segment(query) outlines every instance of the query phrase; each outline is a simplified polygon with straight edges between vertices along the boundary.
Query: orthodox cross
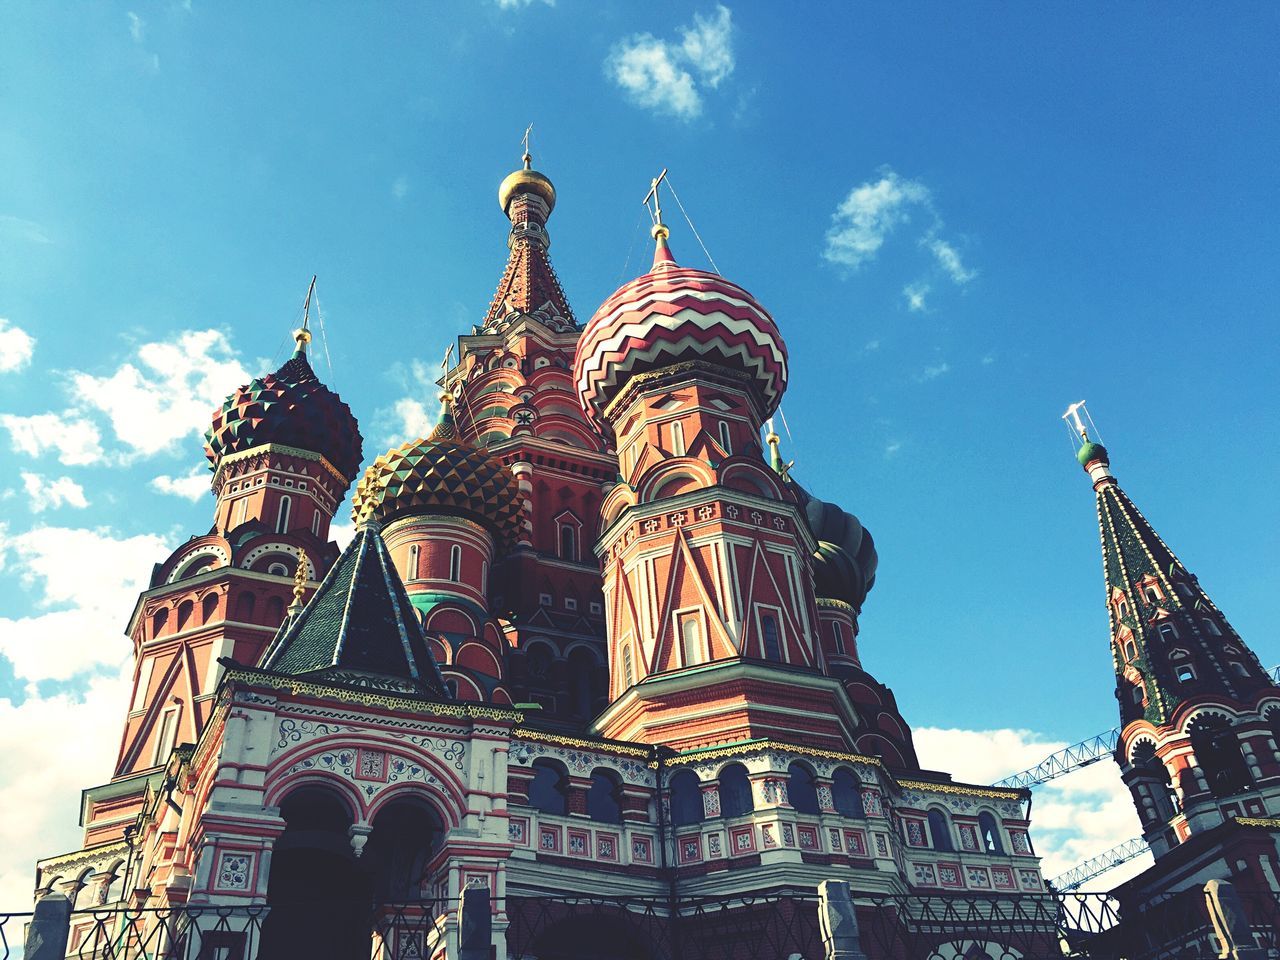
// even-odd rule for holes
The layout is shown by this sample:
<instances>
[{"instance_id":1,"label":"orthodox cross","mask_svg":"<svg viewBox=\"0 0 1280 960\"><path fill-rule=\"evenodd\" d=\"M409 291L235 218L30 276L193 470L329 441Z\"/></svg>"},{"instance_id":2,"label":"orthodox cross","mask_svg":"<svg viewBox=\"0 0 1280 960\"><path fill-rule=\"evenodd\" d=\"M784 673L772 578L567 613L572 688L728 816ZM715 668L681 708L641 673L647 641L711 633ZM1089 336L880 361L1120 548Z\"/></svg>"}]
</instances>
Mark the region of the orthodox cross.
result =
<instances>
[{"instance_id":1,"label":"orthodox cross","mask_svg":"<svg viewBox=\"0 0 1280 960\"><path fill-rule=\"evenodd\" d=\"M656 179L652 179L649 191L642 202L650 212L655 226L662 224L662 219L658 186L665 180L668 169L664 168Z\"/></svg>"},{"instance_id":2,"label":"orthodox cross","mask_svg":"<svg viewBox=\"0 0 1280 960\"><path fill-rule=\"evenodd\" d=\"M441 364L442 372L442 389L445 395L449 394L448 383L449 364L454 347L453 343L450 343Z\"/></svg>"},{"instance_id":3,"label":"orthodox cross","mask_svg":"<svg viewBox=\"0 0 1280 960\"><path fill-rule=\"evenodd\" d=\"M1085 407L1085 400L1070 404L1062 417L1081 439L1088 440L1087 428L1081 416L1081 411L1084 410L1084 415L1088 418L1088 413Z\"/></svg>"},{"instance_id":4,"label":"orthodox cross","mask_svg":"<svg viewBox=\"0 0 1280 960\"><path fill-rule=\"evenodd\" d=\"M533 123L530 123L526 129L522 137L523 151L523 158L527 169L532 159L530 153L529 144Z\"/></svg>"}]
</instances>

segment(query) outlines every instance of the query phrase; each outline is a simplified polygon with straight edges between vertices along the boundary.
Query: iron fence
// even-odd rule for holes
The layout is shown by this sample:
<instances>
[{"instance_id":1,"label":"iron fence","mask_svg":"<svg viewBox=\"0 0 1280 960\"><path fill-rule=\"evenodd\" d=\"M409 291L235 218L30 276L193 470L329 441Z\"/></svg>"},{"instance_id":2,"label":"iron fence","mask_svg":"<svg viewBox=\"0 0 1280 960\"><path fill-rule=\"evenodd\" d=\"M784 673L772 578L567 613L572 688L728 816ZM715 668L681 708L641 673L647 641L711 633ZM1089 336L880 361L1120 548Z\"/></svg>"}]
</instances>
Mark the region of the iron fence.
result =
<instances>
[{"instance_id":1,"label":"iron fence","mask_svg":"<svg viewBox=\"0 0 1280 960\"><path fill-rule=\"evenodd\" d=\"M0 960L13 960L22 956L26 927L31 922L33 915L30 911L23 913L0 913Z\"/></svg>"}]
</instances>

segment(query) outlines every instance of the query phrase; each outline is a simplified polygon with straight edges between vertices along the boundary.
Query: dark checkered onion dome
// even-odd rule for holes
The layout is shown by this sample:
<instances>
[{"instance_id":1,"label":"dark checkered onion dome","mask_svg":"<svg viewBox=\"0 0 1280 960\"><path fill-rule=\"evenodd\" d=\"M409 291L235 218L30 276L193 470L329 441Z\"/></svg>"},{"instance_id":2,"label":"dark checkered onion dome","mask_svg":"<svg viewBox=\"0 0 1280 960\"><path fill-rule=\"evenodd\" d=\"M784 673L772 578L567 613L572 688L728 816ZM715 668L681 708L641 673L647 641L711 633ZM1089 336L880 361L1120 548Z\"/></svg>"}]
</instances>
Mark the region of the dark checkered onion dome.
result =
<instances>
[{"instance_id":1,"label":"dark checkered onion dome","mask_svg":"<svg viewBox=\"0 0 1280 960\"><path fill-rule=\"evenodd\" d=\"M401 517L417 515L449 515L472 519L488 529L501 546L514 542L520 529L521 497L514 475L482 448L465 441L456 434L451 417L447 412L429 436L408 442L378 457L357 483L351 506L356 523L371 519L385 524Z\"/></svg>"},{"instance_id":2,"label":"dark checkered onion dome","mask_svg":"<svg viewBox=\"0 0 1280 960\"><path fill-rule=\"evenodd\" d=\"M318 379L301 347L279 370L237 388L213 415L212 423L205 435L205 454L215 470L222 457L268 443L280 444L321 454L349 481L355 479L362 459L362 441L357 422L346 403Z\"/></svg>"},{"instance_id":3,"label":"dark checkered onion dome","mask_svg":"<svg viewBox=\"0 0 1280 960\"><path fill-rule=\"evenodd\" d=\"M802 497L805 518L818 543L812 558L816 593L817 597L841 600L860 610L867 594L874 585L878 560L877 552L871 535L855 516L837 505L814 498L796 485Z\"/></svg>"}]
</instances>

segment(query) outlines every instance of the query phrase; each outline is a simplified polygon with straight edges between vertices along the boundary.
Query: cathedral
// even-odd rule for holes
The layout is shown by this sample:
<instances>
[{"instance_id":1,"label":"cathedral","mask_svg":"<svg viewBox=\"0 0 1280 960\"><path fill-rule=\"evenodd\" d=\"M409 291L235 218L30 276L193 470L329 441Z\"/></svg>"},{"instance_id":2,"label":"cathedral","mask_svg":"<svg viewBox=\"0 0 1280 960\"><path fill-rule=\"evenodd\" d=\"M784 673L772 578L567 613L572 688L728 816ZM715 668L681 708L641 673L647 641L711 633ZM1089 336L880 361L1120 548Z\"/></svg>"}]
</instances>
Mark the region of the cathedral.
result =
<instances>
[{"instance_id":1,"label":"cathedral","mask_svg":"<svg viewBox=\"0 0 1280 960\"><path fill-rule=\"evenodd\" d=\"M230 392L205 434L214 504L212 526L160 560L127 621L135 665L113 777L82 794L83 848L37 864L36 897L63 892L79 907L264 907L259 957L369 957L434 957L458 955L460 895L476 888L487 893L495 957L647 957L653 954L604 914L591 919L591 947L567 920L528 925L529 910L575 896L678 905L714 899L747 913L763 893L811 894L823 880L845 880L858 898L960 895L998 900L1049 896L1030 833L1030 791L966 783L919 765L909 723L873 671L890 653L860 636L859 616L877 577L875 540L854 514L791 478L771 422L788 384L788 355L781 326L746 289L718 274L679 265L653 187L653 263L579 323L550 263L548 226L557 190L529 158L499 186L509 254L492 302L443 370L438 424L364 463L357 418L312 369L306 321L284 366ZM1113 480L1107 455L1080 426L1080 458L1097 491L1123 734L1116 755L1157 859L1135 896L1182 890L1215 874L1275 889L1280 801L1280 689ZM350 489L355 537L340 551L329 532ZM370 919L388 911L421 921L377 929ZM955 947L946 957L1010 956Z\"/></svg>"}]
</instances>

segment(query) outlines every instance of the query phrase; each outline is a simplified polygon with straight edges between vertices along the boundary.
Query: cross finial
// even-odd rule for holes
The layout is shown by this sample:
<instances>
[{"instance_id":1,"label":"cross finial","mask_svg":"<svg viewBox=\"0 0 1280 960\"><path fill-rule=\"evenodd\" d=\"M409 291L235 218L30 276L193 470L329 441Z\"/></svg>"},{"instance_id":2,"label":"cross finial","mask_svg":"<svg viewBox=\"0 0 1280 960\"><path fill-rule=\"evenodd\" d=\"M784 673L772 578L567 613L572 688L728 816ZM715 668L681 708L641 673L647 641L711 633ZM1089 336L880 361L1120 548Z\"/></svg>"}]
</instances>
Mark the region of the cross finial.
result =
<instances>
[{"instance_id":1,"label":"cross finial","mask_svg":"<svg viewBox=\"0 0 1280 960\"><path fill-rule=\"evenodd\" d=\"M304 302L304 317L301 327L293 333L296 344L296 353L300 354L305 352L307 344L311 341L312 335L309 329L309 306L314 293L317 277L313 274Z\"/></svg>"},{"instance_id":2,"label":"cross finial","mask_svg":"<svg viewBox=\"0 0 1280 960\"><path fill-rule=\"evenodd\" d=\"M642 202L650 212L654 228L665 227L662 221L662 217L660 203L659 186L665 179L668 171L664 167L659 176L653 179L649 190Z\"/></svg>"},{"instance_id":3,"label":"cross finial","mask_svg":"<svg viewBox=\"0 0 1280 960\"><path fill-rule=\"evenodd\" d=\"M530 136L534 125L531 122L526 129L522 137L523 151L523 160L525 169L531 169L531 161L532 159L529 146Z\"/></svg>"},{"instance_id":4,"label":"cross finial","mask_svg":"<svg viewBox=\"0 0 1280 960\"><path fill-rule=\"evenodd\" d=\"M441 365L442 369L442 388L441 399L444 411L447 411L452 399L448 381L449 366L454 346L451 342L446 351Z\"/></svg>"},{"instance_id":5,"label":"cross finial","mask_svg":"<svg viewBox=\"0 0 1280 960\"><path fill-rule=\"evenodd\" d=\"M1080 411L1084 410L1084 417L1088 417L1088 413L1085 409L1085 401L1083 400L1069 405L1062 417L1069 425L1080 439L1085 441L1089 439L1087 428Z\"/></svg>"}]
</instances>

